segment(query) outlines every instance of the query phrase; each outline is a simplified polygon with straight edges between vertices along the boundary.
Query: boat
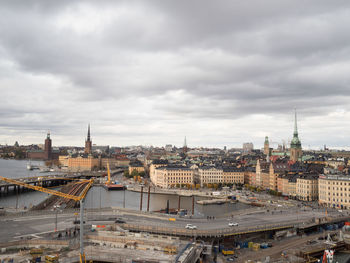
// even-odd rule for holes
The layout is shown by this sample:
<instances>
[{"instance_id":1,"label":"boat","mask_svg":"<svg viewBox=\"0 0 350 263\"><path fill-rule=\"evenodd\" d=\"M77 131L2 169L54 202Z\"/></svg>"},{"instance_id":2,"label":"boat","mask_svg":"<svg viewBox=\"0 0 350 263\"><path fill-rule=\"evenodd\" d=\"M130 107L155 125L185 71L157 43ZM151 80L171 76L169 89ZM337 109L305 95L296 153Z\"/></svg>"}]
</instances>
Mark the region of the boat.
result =
<instances>
[{"instance_id":1,"label":"boat","mask_svg":"<svg viewBox=\"0 0 350 263\"><path fill-rule=\"evenodd\" d=\"M335 250L325 250L320 262L325 263L333 263L334 251Z\"/></svg>"},{"instance_id":2,"label":"boat","mask_svg":"<svg viewBox=\"0 0 350 263\"><path fill-rule=\"evenodd\" d=\"M109 163L107 163L107 169L108 179L106 183L105 183L103 187L107 190L109 191L110 190L125 190L125 186L121 184L117 181L111 183L111 177L110 172Z\"/></svg>"},{"instance_id":3,"label":"boat","mask_svg":"<svg viewBox=\"0 0 350 263\"><path fill-rule=\"evenodd\" d=\"M29 162L26 167L27 167L27 170L33 170L33 167Z\"/></svg>"},{"instance_id":4,"label":"boat","mask_svg":"<svg viewBox=\"0 0 350 263\"><path fill-rule=\"evenodd\" d=\"M105 184L103 187L107 190L125 190L125 186L121 184L117 183L113 183L109 184Z\"/></svg>"}]
</instances>

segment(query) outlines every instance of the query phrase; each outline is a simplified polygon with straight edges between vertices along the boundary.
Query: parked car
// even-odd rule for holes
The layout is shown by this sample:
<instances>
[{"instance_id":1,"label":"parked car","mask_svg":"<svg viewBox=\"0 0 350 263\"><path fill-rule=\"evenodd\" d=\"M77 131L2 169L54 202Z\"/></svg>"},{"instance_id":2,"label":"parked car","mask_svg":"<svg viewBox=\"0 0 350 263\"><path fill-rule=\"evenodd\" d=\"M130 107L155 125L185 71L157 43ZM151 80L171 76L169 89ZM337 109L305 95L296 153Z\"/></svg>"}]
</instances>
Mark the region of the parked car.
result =
<instances>
[{"instance_id":1,"label":"parked car","mask_svg":"<svg viewBox=\"0 0 350 263\"><path fill-rule=\"evenodd\" d=\"M238 223L236 222L231 222L228 224L230 227L234 226L238 226Z\"/></svg>"},{"instance_id":2,"label":"parked car","mask_svg":"<svg viewBox=\"0 0 350 263\"><path fill-rule=\"evenodd\" d=\"M197 229L197 226L190 224L188 224L184 227L187 229Z\"/></svg>"}]
</instances>

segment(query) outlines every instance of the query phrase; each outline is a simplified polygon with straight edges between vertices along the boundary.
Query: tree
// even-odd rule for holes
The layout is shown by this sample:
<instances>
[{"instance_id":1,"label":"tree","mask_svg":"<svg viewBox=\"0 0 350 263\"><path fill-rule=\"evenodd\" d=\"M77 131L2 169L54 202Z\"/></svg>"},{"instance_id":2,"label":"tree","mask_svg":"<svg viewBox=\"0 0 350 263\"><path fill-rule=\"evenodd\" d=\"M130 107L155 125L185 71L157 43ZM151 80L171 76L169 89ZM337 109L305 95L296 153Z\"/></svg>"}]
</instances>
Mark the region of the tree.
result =
<instances>
[{"instance_id":1,"label":"tree","mask_svg":"<svg viewBox=\"0 0 350 263\"><path fill-rule=\"evenodd\" d=\"M133 170L132 171L131 176L133 177L137 176L135 177L139 176L139 174L137 170L135 169Z\"/></svg>"},{"instance_id":2,"label":"tree","mask_svg":"<svg viewBox=\"0 0 350 263\"><path fill-rule=\"evenodd\" d=\"M128 170L124 170L124 177L130 178L130 175Z\"/></svg>"},{"instance_id":3,"label":"tree","mask_svg":"<svg viewBox=\"0 0 350 263\"><path fill-rule=\"evenodd\" d=\"M213 186L215 189L216 191L218 188L218 184L215 183Z\"/></svg>"},{"instance_id":4,"label":"tree","mask_svg":"<svg viewBox=\"0 0 350 263\"><path fill-rule=\"evenodd\" d=\"M203 188L207 188L208 187L207 183L203 183Z\"/></svg>"},{"instance_id":5,"label":"tree","mask_svg":"<svg viewBox=\"0 0 350 263\"><path fill-rule=\"evenodd\" d=\"M145 173L146 172L142 171L140 173L139 171L139 175L142 177L145 177Z\"/></svg>"},{"instance_id":6,"label":"tree","mask_svg":"<svg viewBox=\"0 0 350 263\"><path fill-rule=\"evenodd\" d=\"M178 182L176 185L177 188L180 188L180 184Z\"/></svg>"},{"instance_id":7,"label":"tree","mask_svg":"<svg viewBox=\"0 0 350 263\"><path fill-rule=\"evenodd\" d=\"M212 188L213 187L211 183L208 183L207 186L208 188Z\"/></svg>"},{"instance_id":8,"label":"tree","mask_svg":"<svg viewBox=\"0 0 350 263\"><path fill-rule=\"evenodd\" d=\"M195 186L197 190L200 189L200 184L196 184Z\"/></svg>"}]
</instances>

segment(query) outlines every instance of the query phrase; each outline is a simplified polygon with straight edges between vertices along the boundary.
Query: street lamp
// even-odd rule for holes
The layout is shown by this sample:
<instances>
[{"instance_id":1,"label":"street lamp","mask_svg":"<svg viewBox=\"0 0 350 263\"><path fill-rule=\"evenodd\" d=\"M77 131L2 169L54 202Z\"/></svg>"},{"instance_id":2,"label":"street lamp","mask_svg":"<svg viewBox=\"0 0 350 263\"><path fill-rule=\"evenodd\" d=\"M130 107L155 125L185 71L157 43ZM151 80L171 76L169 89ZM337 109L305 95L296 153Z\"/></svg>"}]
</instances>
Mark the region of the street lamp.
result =
<instances>
[{"instance_id":1,"label":"street lamp","mask_svg":"<svg viewBox=\"0 0 350 263\"><path fill-rule=\"evenodd\" d=\"M58 217L57 219L59 209L60 207L60 205L54 205L53 208L56 213L55 214L55 227L54 231L57 232L57 225Z\"/></svg>"}]
</instances>

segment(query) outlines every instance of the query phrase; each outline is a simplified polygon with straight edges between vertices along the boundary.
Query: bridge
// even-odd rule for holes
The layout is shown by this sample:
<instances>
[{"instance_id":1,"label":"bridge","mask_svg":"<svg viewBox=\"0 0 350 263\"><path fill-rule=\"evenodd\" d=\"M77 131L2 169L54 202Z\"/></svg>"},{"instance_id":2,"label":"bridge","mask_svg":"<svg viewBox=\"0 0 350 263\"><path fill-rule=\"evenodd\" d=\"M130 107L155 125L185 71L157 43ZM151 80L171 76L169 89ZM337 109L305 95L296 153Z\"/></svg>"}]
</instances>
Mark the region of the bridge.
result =
<instances>
[{"instance_id":1,"label":"bridge","mask_svg":"<svg viewBox=\"0 0 350 263\"><path fill-rule=\"evenodd\" d=\"M88 179L92 178L101 177L105 175L105 171L101 172L94 172L74 173L70 173L59 175L49 175L39 176L20 178L12 178L17 181L35 186L39 185L46 188L55 186L64 185L71 181L82 179ZM0 181L0 195L7 194L11 191L20 193L26 190L26 188L19 186L15 184L6 182L4 181ZM112 174L120 173L124 170L120 168L112 171Z\"/></svg>"}]
</instances>

